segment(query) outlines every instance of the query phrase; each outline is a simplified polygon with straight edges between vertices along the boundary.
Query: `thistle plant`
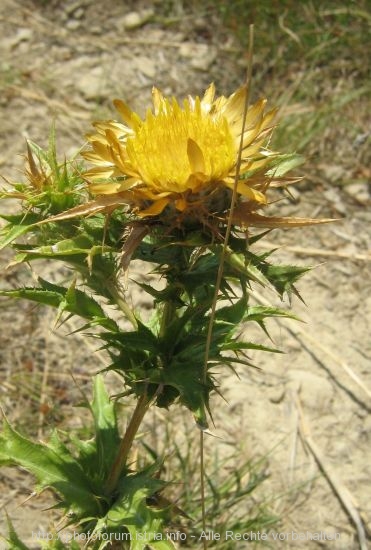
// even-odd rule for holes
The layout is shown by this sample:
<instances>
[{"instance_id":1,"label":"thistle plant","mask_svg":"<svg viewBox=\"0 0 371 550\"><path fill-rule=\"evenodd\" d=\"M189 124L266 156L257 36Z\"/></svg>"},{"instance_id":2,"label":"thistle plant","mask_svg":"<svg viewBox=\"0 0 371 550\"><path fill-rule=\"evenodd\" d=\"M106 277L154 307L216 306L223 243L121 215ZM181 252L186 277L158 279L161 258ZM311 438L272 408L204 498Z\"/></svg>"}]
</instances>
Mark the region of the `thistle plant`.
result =
<instances>
[{"instance_id":1,"label":"thistle plant","mask_svg":"<svg viewBox=\"0 0 371 550\"><path fill-rule=\"evenodd\" d=\"M58 323L73 316L81 318L80 330L100 343L110 360L108 369L117 372L123 385L111 397L103 375L93 376L93 398L84 402L93 417L94 437L87 441L55 431L47 443L35 442L20 435L5 418L0 439L0 464L21 466L36 476L38 492L50 487L56 495L56 507L63 512L64 528L73 527L87 547L101 550L106 547L166 550L177 547L169 534L181 521L175 503L162 497L167 485L160 477L166 457L156 458L149 452L141 462L133 460L132 448L140 427L149 409L181 407L189 411L202 438L212 420L211 395L219 393L220 381L227 369L234 371L236 365L251 366L248 350L277 351L239 336L251 321L266 329L266 319L293 315L280 308L255 305L253 299L256 287L274 289L280 297L296 291L295 283L308 268L272 264L269 253L259 251L259 242L269 230L282 227L298 227L325 221L264 215L271 191L298 181L286 174L301 161L294 155L269 150L269 142L275 124L276 110L266 110L266 99L249 105L246 85L228 97L215 97L215 87L211 84L202 97L189 97L181 104L153 89L153 106L142 119L120 100L114 102L122 121L109 120L95 123L95 132L88 135L81 161L58 161L52 132L48 151L28 142L26 183L16 183L0 195L5 199L13 198L20 202L18 213L4 214L1 247L11 247L15 253L10 267L47 259L52 266L62 263L69 268L70 282L57 284L39 277L35 286L0 291L3 296L30 300L56 309ZM132 285L138 285L154 306L149 321L144 321L140 310L131 300ZM144 270L163 283L161 288L138 279L128 284L131 260L141 260ZM136 404L123 435L120 431L117 404L133 396ZM49 542L49 548L79 548L79 542L64 543ZM207 522L207 510L203 507L204 526ZM11 528L11 541L18 540Z\"/></svg>"}]
</instances>

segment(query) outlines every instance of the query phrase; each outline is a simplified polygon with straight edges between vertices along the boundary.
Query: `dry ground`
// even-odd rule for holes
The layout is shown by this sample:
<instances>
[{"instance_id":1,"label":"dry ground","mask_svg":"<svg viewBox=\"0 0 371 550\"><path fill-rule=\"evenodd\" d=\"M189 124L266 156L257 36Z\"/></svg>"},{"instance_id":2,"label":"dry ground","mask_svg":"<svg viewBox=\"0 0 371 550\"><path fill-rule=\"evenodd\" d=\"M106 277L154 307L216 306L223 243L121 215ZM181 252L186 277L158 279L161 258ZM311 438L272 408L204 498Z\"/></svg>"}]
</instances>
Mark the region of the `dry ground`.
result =
<instances>
[{"instance_id":1,"label":"dry ground","mask_svg":"<svg viewBox=\"0 0 371 550\"><path fill-rule=\"evenodd\" d=\"M254 358L261 371L241 372L241 380L227 378L223 389L229 405L218 402L216 433L224 438L219 444L237 446L245 455L269 452L270 476L263 493L282 520L278 531L341 533L340 541L302 543L307 548L357 549L361 546L348 509L356 508L367 530L371 531L370 478L371 407L370 332L371 310L371 211L367 180L371 172L362 158L371 120L361 104L341 116L348 117L348 134L328 131L328 140L314 153L315 171L309 160L304 171L310 176L299 187L294 200L283 201L275 207L283 214L339 217L341 222L330 226L272 233L268 240L281 250L275 252L280 261L317 265L298 286L307 306L294 299L292 308L306 323L271 323L273 341L287 353L279 357L257 354ZM19 178L25 139L30 138L45 147L52 118L56 121L59 153L69 155L78 148L91 120L109 116L111 98L121 97L141 111L148 105L152 84L176 96L201 93L210 81L215 81L219 92L229 94L244 77L237 42L225 31L221 41L211 18L183 13L181 3L169 3L173 10L167 19L160 1L135 3L85 0L58 2L19 0L0 0L0 114L0 168L3 175L12 180ZM92 371L98 369L100 360L80 339L51 332L52 314L25 304L13 304L1 302L0 333L0 399L5 411L18 428L43 437L51 426L66 423L65 405L78 399L78 392L69 379L71 369L84 388ZM30 479L7 469L2 477L0 505L7 510L20 534L31 543L31 531L41 527L47 530L48 519L43 498L19 505L31 492ZM23 271L3 273L4 284L14 284L28 277ZM306 115L309 106L297 100L287 111ZM300 542L283 541L271 543L275 549L296 548ZM130 29L127 13L141 11L137 28ZM258 83L266 97L271 95L269 75ZM355 178L358 186L334 187L333 181L350 183ZM79 428L79 418L72 421Z\"/></svg>"}]
</instances>

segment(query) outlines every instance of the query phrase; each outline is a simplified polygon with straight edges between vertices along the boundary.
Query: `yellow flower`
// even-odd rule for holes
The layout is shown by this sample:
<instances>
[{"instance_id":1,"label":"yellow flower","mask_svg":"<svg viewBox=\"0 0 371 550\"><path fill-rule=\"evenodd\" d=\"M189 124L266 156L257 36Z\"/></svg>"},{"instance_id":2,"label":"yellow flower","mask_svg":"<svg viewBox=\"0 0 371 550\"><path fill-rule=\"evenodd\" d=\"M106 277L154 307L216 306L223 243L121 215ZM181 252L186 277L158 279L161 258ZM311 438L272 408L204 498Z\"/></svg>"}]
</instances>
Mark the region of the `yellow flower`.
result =
<instances>
[{"instance_id":1,"label":"yellow flower","mask_svg":"<svg viewBox=\"0 0 371 550\"><path fill-rule=\"evenodd\" d=\"M118 99L114 103L124 122L108 121L94 124L97 132L87 136L92 148L83 153L84 158L96 165L84 174L90 183L90 191L96 195L117 195L118 204L127 203L139 217L158 216L168 207L172 213L196 214L199 218L224 212L230 207L230 191L235 183L237 161L239 153L247 89L243 87L227 98L222 96L215 99L215 86L211 84L202 99L189 97L180 104L174 99L166 99L157 88L153 89L154 111L148 110L143 120ZM271 179L264 173L274 154L263 147L271 133L275 110L265 112L266 100L260 100L247 110L242 143L242 156L239 172L241 176L237 184L237 192L239 197L257 207L266 203L265 192ZM249 178L243 177L248 172Z\"/></svg>"}]
</instances>

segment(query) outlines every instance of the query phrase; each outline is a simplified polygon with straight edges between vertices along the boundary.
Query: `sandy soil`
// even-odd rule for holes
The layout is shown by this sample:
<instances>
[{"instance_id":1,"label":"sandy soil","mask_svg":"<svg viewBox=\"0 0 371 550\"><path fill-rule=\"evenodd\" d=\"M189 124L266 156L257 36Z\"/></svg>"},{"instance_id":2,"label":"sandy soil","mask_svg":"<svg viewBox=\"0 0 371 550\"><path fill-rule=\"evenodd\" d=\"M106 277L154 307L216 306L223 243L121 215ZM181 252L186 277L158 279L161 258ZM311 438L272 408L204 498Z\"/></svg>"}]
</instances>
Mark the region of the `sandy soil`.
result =
<instances>
[{"instance_id":1,"label":"sandy soil","mask_svg":"<svg viewBox=\"0 0 371 550\"><path fill-rule=\"evenodd\" d=\"M371 304L370 253L371 245L369 196L353 197L323 182L300 185L297 202L280 202L280 213L288 214L341 217L340 223L330 226L272 233L268 241L281 248L275 253L279 261L315 265L315 269L300 282L299 289L308 306L294 298L291 307L306 323L271 323L273 341L287 353L280 356L254 355L254 361L262 369L240 372L241 380L228 378L222 385L229 405L218 402L216 433L240 448L244 454L269 453L270 477L263 489L272 501L272 509L282 517L279 533L340 533L338 541L271 541L272 548L326 548L347 550L361 548L349 510L356 508L366 530L371 531L370 479L371 402L370 339ZM149 103L152 84L176 96L201 93L210 81L215 81L220 92L229 94L244 77L233 39L221 45L210 29L210 22L200 18L180 18L178 25L166 26L156 3L133 4L125 2L84 0L60 2L2 0L0 5L1 95L0 170L10 181L19 178L26 137L45 147L52 119L56 121L59 153L69 155L81 145L81 136L89 130L90 121L111 115L111 98L122 97L141 113ZM39 436L60 420L64 404L78 398L78 391L72 387L67 374L71 369L84 387L88 382L90 373L100 367L99 358L78 339L51 332L52 314L25 304L3 303L1 307L0 328L0 399L10 419L26 429L29 417L38 424ZM31 493L30 479L6 469L2 476L0 506L6 508L20 534L31 544L31 530L47 526L47 514L42 511L48 496L19 505ZM5 285L27 278L23 269L15 273L2 273ZM43 393L49 410L42 409L38 399L40 372L44 375ZM263 338L255 329L250 337ZM264 298L275 302L275 296L267 294ZM131 19L135 10L137 26Z\"/></svg>"}]
</instances>

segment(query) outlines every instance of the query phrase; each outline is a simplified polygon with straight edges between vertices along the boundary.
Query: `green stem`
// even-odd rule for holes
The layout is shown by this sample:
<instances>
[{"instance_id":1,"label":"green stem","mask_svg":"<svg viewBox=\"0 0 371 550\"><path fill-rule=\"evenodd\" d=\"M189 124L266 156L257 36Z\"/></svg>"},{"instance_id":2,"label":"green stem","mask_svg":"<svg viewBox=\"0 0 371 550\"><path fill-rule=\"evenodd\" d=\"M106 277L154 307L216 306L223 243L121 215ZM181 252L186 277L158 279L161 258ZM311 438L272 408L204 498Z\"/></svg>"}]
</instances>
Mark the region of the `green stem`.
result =
<instances>
[{"instance_id":1,"label":"green stem","mask_svg":"<svg viewBox=\"0 0 371 550\"><path fill-rule=\"evenodd\" d=\"M166 334L166 330L171 321L173 320L176 308L175 305L173 301L167 301L164 305L162 315L160 327L159 336L162 337Z\"/></svg>"},{"instance_id":2,"label":"green stem","mask_svg":"<svg viewBox=\"0 0 371 550\"><path fill-rule=\"evenodd\" d=\"M111 494L115 489L126 462L135 437L151 402L146 392L142 395L138 401L133 414L120 445L116 458L109 475L106 485L106 493Z\"/></svg>"},{"instance_id":3,"label":"green stem","mask_svg":"<svg viewBox=\"0 0 371 550\"><path fill-rule=\"evenodd\" d=\"M162 388L161 384L152 398L149 398L146 391L139 399L133 414L120 445L116 458L108 477L106 484L106 492L109 496L114 491L124 468L131 448L136 435L144 417L151 404ZM174 302L170 301L165 303L162 316L160 330L160 337L166 333L166 329L169 323L174 318L175 308ZM119 296L116 290L111 287L109 292L114 296L116 301L119 305ZM136 324L135 316L134 320Z\"/></svg>"}]
</instances>

